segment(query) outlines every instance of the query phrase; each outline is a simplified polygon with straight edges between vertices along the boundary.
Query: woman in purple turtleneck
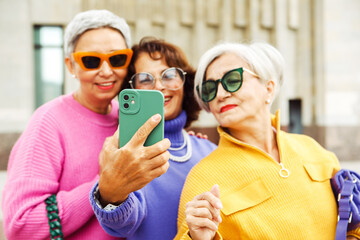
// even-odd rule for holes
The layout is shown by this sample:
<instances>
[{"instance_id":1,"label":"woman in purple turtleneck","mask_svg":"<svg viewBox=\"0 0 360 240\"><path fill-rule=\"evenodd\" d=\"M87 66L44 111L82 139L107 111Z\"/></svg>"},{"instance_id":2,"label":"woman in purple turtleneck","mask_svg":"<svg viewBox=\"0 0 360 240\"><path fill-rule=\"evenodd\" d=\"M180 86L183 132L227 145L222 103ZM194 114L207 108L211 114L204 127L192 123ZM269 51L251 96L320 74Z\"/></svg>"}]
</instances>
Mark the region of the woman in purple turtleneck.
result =
<instances>
[{"instance_id":1,"label":"woman in purple turtleneck","mask_svg":"<svg viewBox=\"0 0 360 240\"><path fill-rule=\"evenodd\" d=\"M182 188L187 174L196 163L215 149L216 145L207 140L188 135L184 129L190 125L192 121L196 120L200 109L195 100L193 90L195 72L188 62L183 52L176 46L161 40L150 38L143 38L139 44L132 47L133 57L128 70L129 81L124 81L128 86L139 89L153 89L161 91L165 98L165 138L170 139L171 145L168 149L169 144L166 139L156 144L159 152L163 149L162 154L156 155L150 161L148 156L152 152L138 143L129 144L117 150L118 133L106 141L103 149L109 149L102 152L100 163L100 181L95 185L90 193L90 200L96 216L102 226L110 235L127 238L129 240L139 239L144 240L148 239L169 240L176 236L177 228L178 205ZM149 120L148 125L156 126L159 119L153 121Z\"/></svg>"}]
</instances>

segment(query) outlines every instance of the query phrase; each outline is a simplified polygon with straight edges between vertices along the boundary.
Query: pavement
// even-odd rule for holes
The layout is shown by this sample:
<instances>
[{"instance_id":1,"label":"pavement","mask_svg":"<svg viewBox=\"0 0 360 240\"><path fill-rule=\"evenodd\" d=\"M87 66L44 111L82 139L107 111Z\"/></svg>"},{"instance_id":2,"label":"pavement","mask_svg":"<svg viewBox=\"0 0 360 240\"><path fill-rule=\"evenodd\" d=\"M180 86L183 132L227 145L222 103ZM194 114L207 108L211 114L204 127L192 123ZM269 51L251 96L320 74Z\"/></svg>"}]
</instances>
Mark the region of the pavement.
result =
<instances>
[{"instance_id":1,"label":"pavement","mask_svg":"<svg viewBox=\"0 0 360 240\"><path fill-rule=\"evenodd\" d=\"M344 168L353 170L359 173L360 173L360 160L357 161L341 162L341 167ZM0 202L1 204L2 197L2 193L6 178L6 171L0 171L0 193L1 193L0 198ZM3 229L3 225L2 223L3 217L1 209L0 210L0 240L6 240Z\"/></svg>"}]
</instances>

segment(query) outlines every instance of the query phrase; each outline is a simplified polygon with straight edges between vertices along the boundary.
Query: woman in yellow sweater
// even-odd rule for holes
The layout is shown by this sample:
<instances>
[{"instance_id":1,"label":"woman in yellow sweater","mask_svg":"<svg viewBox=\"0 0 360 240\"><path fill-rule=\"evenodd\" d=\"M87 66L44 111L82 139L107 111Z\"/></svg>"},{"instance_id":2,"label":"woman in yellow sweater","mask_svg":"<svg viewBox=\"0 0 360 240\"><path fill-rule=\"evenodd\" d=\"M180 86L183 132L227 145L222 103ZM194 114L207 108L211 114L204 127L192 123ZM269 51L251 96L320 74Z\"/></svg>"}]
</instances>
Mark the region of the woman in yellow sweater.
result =
<instances>
[{"instance_id":1,"label":"woman in yellow sweater","mask_svg":"<svg viewBox=\"0 0 360 240\"><path fill-rule=\"evenodd\" d=\"M278 50L266 43L254 43L249 45L234 43L222 43L209 50L201 57L195 80L197 100L204 109L212 113L220 124L218 128L220 139L218 148L194 167L188 176L182 194L179 208L178 233L175 239L230 239L288 239L325 240L334 239L337 221L337 206L329 180L340 168L338 160L334 154L326 150L310 137L287 133L280 130L279 110L274 116L270 112L270 106L281 86L283 79L284 60ZM360 239L360 228L348 233L347 239Z\"/></svg>"}]
</instances>

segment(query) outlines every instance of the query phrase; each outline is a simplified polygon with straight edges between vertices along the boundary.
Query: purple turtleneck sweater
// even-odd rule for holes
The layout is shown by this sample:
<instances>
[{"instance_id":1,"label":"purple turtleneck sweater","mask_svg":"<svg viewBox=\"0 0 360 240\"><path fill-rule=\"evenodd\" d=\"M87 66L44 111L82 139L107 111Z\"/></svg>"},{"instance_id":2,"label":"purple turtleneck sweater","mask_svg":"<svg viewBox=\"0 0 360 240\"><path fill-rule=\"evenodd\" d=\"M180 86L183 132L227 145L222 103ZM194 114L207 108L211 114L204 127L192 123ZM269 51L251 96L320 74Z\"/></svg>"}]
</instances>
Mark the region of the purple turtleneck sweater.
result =
<instances>
[{"instance_id":1,"label":"purple turtleneck sweater","mask_svg":"<svg viewBox=\"0 0 360 240\"><path fill-rule=\"evenodd\" d=\"M177 223L178 207L181 191L187 175L194 165L216 148L216 145L207 140L198 138L193 136L190 136L193 151L190 159L185 162L176 162L169 160L170 166L166 173L152 181L143 188L130 194L128 198L124 203L114 210L110 211L106 211L98 207L94 200L93 193L99 184L94 186L90 194L90 201L96 216L103 228L110 234L114 236L127 238L127 240L144 240L148 239L167 240L175 238L177 230ZM186 114L184 110L176 119L165 121L165 137L171 141L171 147L180 147L184 142L184 138L182 132L186 122ZM187 147L175 152L170 150L171 155L181 156L185 154Z\"/></svg>"}]
</instances>

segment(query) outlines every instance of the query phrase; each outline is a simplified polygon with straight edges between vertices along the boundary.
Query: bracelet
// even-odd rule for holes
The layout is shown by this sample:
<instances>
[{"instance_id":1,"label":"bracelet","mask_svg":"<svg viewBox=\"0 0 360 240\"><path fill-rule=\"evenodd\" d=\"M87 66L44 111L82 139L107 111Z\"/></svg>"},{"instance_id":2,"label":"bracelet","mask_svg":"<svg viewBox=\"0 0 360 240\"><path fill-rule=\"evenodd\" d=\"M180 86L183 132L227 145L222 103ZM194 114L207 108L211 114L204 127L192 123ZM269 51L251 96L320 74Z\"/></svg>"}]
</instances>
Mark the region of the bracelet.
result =
<instances>
[{"instance_id":1,"label":"bracelet","mask_svg":"<svg viewBox=\"0 0 360 240\"><path fill-rule=\"evenodd\" d=\"M56 198L56 195L53 194L45 200L47 212L48 221L50 229L50 234L51 240L63 240L63 235L62 231L61 222L58 213L59 213L58 210Z\"/></svg>"},{"instance_id":2,"label":"bracelet","mask_svg":"<svg viewBox=\"0 0 360 240\"><path fill-rule=\"evenodd\" d=\"M120 205L115 205L110 203L108 204L104 207L102 205L100 201L100 196L99 187L97 186L94 191L93 193L93 197L96 204L99 208L104 210L108 212L112 211L121 206L123 203L118 204Z\"/></svg>"}]
</instances>

